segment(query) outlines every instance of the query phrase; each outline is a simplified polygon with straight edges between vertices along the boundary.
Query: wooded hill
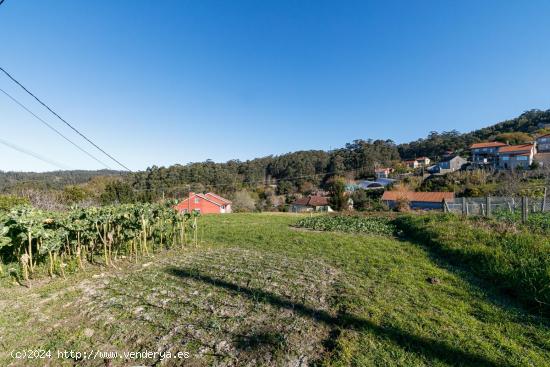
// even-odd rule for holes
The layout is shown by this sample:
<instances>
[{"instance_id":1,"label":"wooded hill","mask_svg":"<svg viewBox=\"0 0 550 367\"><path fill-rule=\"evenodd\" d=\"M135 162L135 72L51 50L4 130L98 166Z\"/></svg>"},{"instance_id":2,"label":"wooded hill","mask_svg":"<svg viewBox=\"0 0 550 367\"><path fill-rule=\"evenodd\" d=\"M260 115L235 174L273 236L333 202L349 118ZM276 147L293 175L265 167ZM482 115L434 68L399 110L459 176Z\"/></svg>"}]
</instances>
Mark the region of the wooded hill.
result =
<instances>
[{"instance_id":1,"label":"wooded hill","mask_svg":"<svg viewBox=\"0 0 550 367\"><path fill-rule=\"evenodd\" d=\"M383 166L394 164L402 159L424 156L436 159L447 151L451 150L467 156L469 146L473 143L486 140L499 139L513 140L532 139L533 135L550 127L550 111L532 110L524 113L515 119L504 121L494 125L467 133L460 133L456 130L447 132L432 132L425 138L408 143L397 145L392 140L356 140L342 148L329 151L315 150L294 152L277 156L269 156L245 161L233 160L223 163L208 161L183 165L178 164L168 167L153 166L145 170L130 174L113 171L61 171L42 173L24 173L0 172L0 192L12 192L23 185L41 189L59 189L69 185L76 185L87 182L97 176L115 176L120 178L106 185L104 196L106 202L114 199L118 201L155 200L163 195L180 197L190 190L198 191L211 190L221 193L231 193L241 189L269 185L276 185L277 194L285 194L297 190L304 192L322 185L333 175L364 178L373 176L375 166Z\"/></svg>"},{"instance_id":2,"label":"wooded hill","mask_svg":"<svg viewBox=\"0 0 550 367\"><path fill-rule=\"evenodd\" d=\"M93 171L87 170L68 170L64 171L55 171L39 173L33 172L8 172L0 171L0 192L10 191L27 188L42 189L52 189L54 190L61 189L68 185L76 185L88 182L94 177L109 176L118 176L124 173L114 170L97 170Z\"/></svg>"},{"instance_id":3,"label":"wooded hill","mask_svg":"<svg viewBox=\"0 0 550 367\"><path fill-rule=\"evenodd\" d=\"M547 131L550 126L550 110L543 111L539 110L530 110L513 119L504 121L488 127L480 129L467 133L460 133L456 130L439 133L434 131L429 134L427 138L419 139L410 143L400 144L398 147L400 155L404 159L425 156L435 159L443 155L448 149L459 153L467 153L468 148L471 144L482 141L491 140L500 140L499 135L506 140L506 133L524 133L531 136L525 137L531 139L533 135L540 131ZM509 143L516 143L514 140Z\"/></svg>"}]
</instances>

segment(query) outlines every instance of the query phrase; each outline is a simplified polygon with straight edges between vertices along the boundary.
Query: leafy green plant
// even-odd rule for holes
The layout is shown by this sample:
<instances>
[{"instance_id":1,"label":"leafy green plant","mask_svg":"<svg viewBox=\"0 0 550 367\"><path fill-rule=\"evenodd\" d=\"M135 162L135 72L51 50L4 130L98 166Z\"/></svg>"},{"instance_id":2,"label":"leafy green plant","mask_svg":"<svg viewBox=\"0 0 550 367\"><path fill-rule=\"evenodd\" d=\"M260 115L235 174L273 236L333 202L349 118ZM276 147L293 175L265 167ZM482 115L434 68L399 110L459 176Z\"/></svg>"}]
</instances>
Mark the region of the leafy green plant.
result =
<instances>
[{"instance_id":1,"label":"leafy green plant","mask_svg":"<svg viewBox=\"0 0 550 367\"><path fill-rule=\"evenodd\" d=\"M388 218L380 217L349 216L343 215L331 215L327 216L316 216L304 218L296 223L297 227L305 228L322 231L336 231L358 233L362 233L382 235L392 235L394 232L394 227Z\"/></svg>"},{"instance_id":2,"label":"leafy green plant","mask_svg":"<svg viewBox=\"0 0 550 367\"><path fill-rule=\"evenodd\" d=\"M163 204L129 204L101 207L94 207L85 209L74 207L67 212L45 212L26 205L14 207L8 214L0 214L0 260L19 262L24 280L29 284L38 264L47 264L49 276L59 274L65 277L65 268L67 260L73 263L80 269L84 269L84 262L98 263L94 255L101 255L103 266L115 267L119 256L126 255L136 261L141 257L147 256L155 251L154 243L159 243L161 248L186 245L188 241L186 234L191 232L191 242L198 242L198 213L181 214L174 210L171 203Z\"/></svg>"}]
</instances>

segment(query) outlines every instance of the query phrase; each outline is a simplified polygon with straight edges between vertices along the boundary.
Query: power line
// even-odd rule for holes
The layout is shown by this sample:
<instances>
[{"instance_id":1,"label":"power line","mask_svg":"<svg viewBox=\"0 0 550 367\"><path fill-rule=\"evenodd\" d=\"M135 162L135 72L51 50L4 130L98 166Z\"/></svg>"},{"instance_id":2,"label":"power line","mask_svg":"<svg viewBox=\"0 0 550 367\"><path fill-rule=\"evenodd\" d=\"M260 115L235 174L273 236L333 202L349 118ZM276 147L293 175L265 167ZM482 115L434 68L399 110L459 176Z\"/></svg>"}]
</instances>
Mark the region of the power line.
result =
<instances>
[{"instance_id":1,"label":"power line","mask_svg":"<svg viewBox=\"0 0 550 367\"><path fill-rule=\"evenodd\" d=\"M64 135L58 130L47 122L38 116L16 99L0 87L0 91L3 93L14 102L41 122L71 144L97 162L108 169L112 169L108 165L103 162L81 147Z\"/></svg>"},{"instance_id":2,"label":"power line","mask_svg":"<svg viewBox=\"0 0 550 367\"><path fill-rule=\"evenodd\" d=\"M0 143L10 148L19 152L33 157L41 161L57 167L63 170L72 169L69 167L65 166L50 159L42 156L36 153L26 149L4 140L0 138Z\"/></svg>"},{"instance_id":3,"label":"power line","mask_svg":"<svg viewBox=\"0 0 550 367\"><path fill-rule=\"evenodd\" d=\"M0 70L5 74L14 82L43 106L63 122L75 132L112 160L122 167L126 170L131 172L131 170L111 155L101 148L86 136L74 127L53 110L25 87L18 81L13 77L4 69L0 66Z\"/></svg>"}]
</instances>

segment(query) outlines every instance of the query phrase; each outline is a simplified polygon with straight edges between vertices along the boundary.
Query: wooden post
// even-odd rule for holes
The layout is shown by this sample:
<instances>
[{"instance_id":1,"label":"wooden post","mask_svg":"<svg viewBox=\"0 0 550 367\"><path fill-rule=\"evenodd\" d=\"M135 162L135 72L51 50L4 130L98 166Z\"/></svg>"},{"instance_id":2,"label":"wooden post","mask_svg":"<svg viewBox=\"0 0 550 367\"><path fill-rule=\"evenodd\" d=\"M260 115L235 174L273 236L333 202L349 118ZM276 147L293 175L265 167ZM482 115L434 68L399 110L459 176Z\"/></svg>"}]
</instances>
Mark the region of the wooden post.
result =
<instances>
[{"instance_id":1,"label":"wooden post","mask_svg":"<svg viewBox=\"0 0 550 367\"><path fill-rule=\"evenodd\" d=\"M545 187L544 190L544 194L542 202L542 206L541 210L543 213L546 209L546 203L547 191L547 187Z\"/></svg>"},{"instance_id":2,"label":"wooden post","mask_svg":"<svg viewBox=\"0 0 550 367\"><path fill-rule=\"evenodd\" d=\"M527 222L528 216L528 198L526 197L522 197L522 222L525 223Z\"/></svg>"},{"instance_id":3,"label":"wooden post","mask_svg":"<svg viewBox=\"0 0 550 367\"><path fill-rule=\"evenodd\" d=\"M447 214L448 210L447 204L445 199L442 200L443 206L443 210L445 214L446 212Z\"/></svg>"},{"instance_id":4,"label":"wooden post","mask_svg":"<svg viewBox=\"0 0 550 367\"><path fill-rule=\"evenodd\" d=\"M466 197L462 197L462 213L463 215L467 215L467 206Z\"/></svg>"},{"instance_id":5,"label":"wooden post","mask_svg":"<svg viewBox=\"0 0 550 367\"><path fill-rule=\"evenodd\" d=\"M491 198L492 197L488 196L486 198L486 215L487 217L491 217Z\"/></svg>"}]
</instances>

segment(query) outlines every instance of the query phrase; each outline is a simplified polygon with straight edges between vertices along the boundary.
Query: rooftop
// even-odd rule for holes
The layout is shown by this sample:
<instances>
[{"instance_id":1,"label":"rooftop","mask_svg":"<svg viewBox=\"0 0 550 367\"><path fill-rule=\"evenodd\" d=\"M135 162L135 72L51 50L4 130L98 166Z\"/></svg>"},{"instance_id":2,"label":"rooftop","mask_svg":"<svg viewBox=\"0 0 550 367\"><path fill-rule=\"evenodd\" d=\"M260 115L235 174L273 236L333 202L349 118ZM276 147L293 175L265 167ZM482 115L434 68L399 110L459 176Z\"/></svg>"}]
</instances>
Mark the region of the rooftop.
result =
<instances>
[{"instance_id":1,"label":"rooftop","mask_svg":"<svg viewBox=\"0 0 550 367\"><path fill-rule=\"evenodd\" d=\"M497 142L495 141L493 142L487 142L475 143L470 146L470 149L485 148L499 147L506 146L506 144L501 142Z\"/></svg>"},{"instance_id":2,"label":"rooftop","mask_svg":"<svg viewBox=\"0 0 550 367\"><path fill-rule=\"evenodd\" d=\"M294 200L293 205L314 206L324 206L329 205L329 199L328 197L320 196L309 196Z\"/></svg>"},{"instance_id":3,"label":"rooftop","mask_svg":"<svg viewBox=\"0 0 550 367\"><path fill-rule=\"evenodd\" d=\"M404 199L413 202L441 202L445 199L447 201L454 201L454 192L414 192L410 191L406 192L394 191L385 191L382 197L382 200L395 201Z\"/></svg>"},{"instance_id":4,"label":"rooftop","mask_svg":"<svg viewBox=\"0 0 550 367\"><path fill-rule=\"evenodd\" d=\"M533 144L523 144L519 145L505 146L499 149L499 154L502 153L530 153L533 148Z\"/></svg>"}]
</instances>

